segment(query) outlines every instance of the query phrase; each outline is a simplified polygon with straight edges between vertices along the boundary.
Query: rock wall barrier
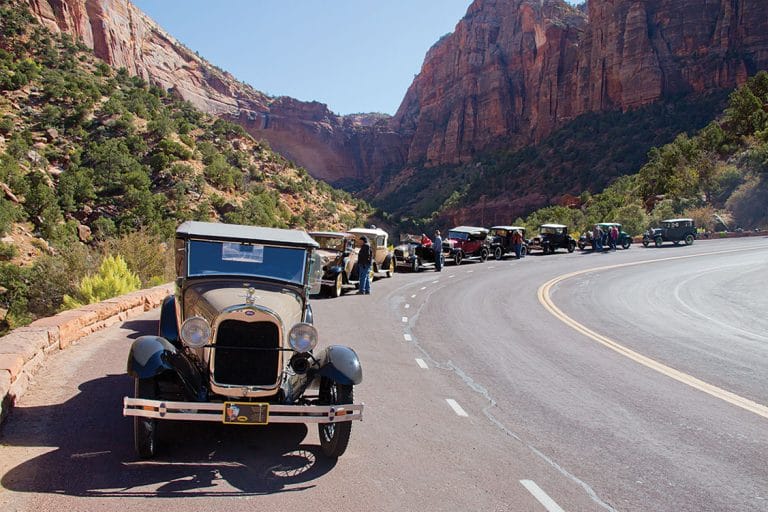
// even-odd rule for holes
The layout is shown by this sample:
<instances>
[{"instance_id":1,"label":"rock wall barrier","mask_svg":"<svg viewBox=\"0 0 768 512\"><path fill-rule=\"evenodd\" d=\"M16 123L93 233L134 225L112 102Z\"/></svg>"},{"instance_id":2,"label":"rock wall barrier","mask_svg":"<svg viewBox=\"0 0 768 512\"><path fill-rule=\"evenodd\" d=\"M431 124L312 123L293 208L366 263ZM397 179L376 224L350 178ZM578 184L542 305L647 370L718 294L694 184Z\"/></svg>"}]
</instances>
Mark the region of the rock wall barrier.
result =
<instances>
[{"instance_id":1,"label":"rock wall barrier","mask_svg":"<svg viewBox=\"0 0 768 512\"><path fill-rule=\"evenodd\" d=\"M174 291L172 283L159 286L134 292L98 303L87 305L77 309L68 310L51 317L38 319L27 326L19 328L0 338L0 424L19 398L26 392L33 376L48 354L65 349L82 338L91 334L160 306L164 298Z\"/></svg>"}]
</instances>

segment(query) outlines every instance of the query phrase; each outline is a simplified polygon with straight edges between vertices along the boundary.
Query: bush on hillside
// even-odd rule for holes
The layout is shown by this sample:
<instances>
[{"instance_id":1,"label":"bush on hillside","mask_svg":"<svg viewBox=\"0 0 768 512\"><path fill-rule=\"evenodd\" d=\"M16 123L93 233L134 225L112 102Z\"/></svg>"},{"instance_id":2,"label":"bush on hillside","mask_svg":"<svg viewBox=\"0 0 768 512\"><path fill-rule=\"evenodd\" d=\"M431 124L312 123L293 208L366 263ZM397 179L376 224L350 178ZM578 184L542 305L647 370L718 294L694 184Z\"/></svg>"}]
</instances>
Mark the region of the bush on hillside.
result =
<instances>
[{"instance_id":1,"label":"bush on hillside","mask_svg":"<svg viewBox=\"0 0 768 512\"><path fill-rule=\"evenodd\" d=\"M72 309L132 292L140 288L141 282L138 276L129 270L125 261L121 255L107 256L102 262L97 274L84 277L81 281L73 295L63 295L63 309Z\"/></svg>"}]
</instances>

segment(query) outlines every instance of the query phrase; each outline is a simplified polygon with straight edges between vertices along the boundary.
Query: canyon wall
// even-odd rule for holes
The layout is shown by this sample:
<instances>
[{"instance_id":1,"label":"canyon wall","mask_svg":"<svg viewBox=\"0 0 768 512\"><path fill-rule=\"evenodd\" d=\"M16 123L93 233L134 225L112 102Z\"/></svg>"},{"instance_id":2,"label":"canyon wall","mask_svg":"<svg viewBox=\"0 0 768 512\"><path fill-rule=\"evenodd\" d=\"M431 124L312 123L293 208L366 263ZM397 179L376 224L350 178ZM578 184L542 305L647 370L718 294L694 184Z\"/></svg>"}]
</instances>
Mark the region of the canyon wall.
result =
<instances>
[{"instance_id":1,"label":"canyon wall","mask_svg":"<svg viewBox=\"0 0 768 512\"><path fill-rule=\"evenodd\" d=\"M240 122L254 137L267 140L275 150L308 169L314 176L333 183L364 184L373 181L385 170L397 170L406 166L452 164L470 161L478 152L519 147L539 141L557 127L585 112L638 107L668 97L734 87L759 70L768 68L768 22L764 0L589 0L586 9L573 7L560 0L475 0L453 33L442 38L430 50L395 116L337 116L321 103L269 97L240 82L185 48L127 0L27 0L36 16L50 29L75 35L107 62L174 91L201 109Z\"/></svg>"}]
</instances>

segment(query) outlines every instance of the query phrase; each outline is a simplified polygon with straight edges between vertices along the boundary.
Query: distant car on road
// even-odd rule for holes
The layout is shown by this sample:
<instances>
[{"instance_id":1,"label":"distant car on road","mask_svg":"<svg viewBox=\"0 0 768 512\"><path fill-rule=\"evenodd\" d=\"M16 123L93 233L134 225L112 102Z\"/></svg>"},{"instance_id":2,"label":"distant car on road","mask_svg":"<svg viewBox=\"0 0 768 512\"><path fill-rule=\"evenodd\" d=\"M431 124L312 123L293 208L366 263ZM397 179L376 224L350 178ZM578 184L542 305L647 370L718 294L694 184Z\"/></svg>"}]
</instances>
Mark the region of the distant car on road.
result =
<instances>
[{"instance_id":1,"label":"distant car on road","mask_svg":"<svg viewBox=\"0 0 768 512\"><path fill-rule=\"evenodd\" d=\"M616 244L626 250L631 246L632 241L632 237L622 230L622 225L618 223L605 222L596 224L596 226L600 226L604 232L609 230L615 225L619 231L619 237ZM585 250L588 246L591 250L595 248L594 240L586 234L582 234L577 243L580 250Z\"/></svg>"},{"instance_id":2,"label":"distant car on road","mask_svg":"<svg viewBox=\"0 0 768 512\"><path fill-rule=\"evenodd\" d=\"M406 268L416 273L426 266L433 266L435 262L435 252L432 241L424 235L419 236L413 235L405 235L401 237L401 243L393 249L397 268Z\"/></svg>"},{"instance_id":3,"label":"distant car on road","mask_svg":"<svg viewBox=\"0 0 768 512\"><path fill-rule=\"evenodd\" d=\"M357 249L362 246L361 236L365 236L368 238L372 253L372 271L375 276L382 276L390 277L396 272L396 263L394 253L388 249L388 233L380 228L358 228L350 229L348 232L355 236Z\"/></svg>"},{"instance_id":4,"label":"distant car on road","mask_svg":"<svg viewBox=\"0 0 768 512\"><path fill-rule=\"evenodd\" d=\"M575 240L569 235L567 226L560 224L542 224L539 228L539 234L532 239L529 243L529 251L537 250L541 250L543 254L553 254L557 249L564 248L571 254L575 249L577 244Z\"/></svg>"},{"instance_id":5,"label":"distant car on road","mask_svg":"<svg viewBox=\"0 0 768 512\"><path fill-rule=\"evenodd\" d=\"M657 247L662 246L664 242L673 242L676 246L682 241L687 245L692 245L696 238L697 232L695 222L690 218L678 218L663 220L661 228L650 228L643 236L643 244L646 248L652 243Z\"/></svg>"},{"instance_id":6,"label":"distant car on road","mask_svg":"<svg viewBox=\"0 0 768 512\"><path fill-rule=\"evenodd\" d=\"M521 226L494 226L490 228L488 236L490 243L490 252L496 260L501 260L504 256L509 254L514 255L514 250L512 242L512 237L515 230L520 231L523 241L521 252L521 256L525 256L528 251L528 243L525 236L526 232L526 228Z\"/></svg>"},{"instance_id":7,"label":"distant car on road","mask_svg":"<svg viewBox=\"0 0 768 512\"><path fill-rule=\"evenodd\" d=\"M451 259L456 265L460 265L465 259L470 258L478 259L482 262L486 261L490 253L490 246L488 238L488 229L480 227L468 226L458 226L448 231L446 240L443 241L443 251L446 260Z\"/></svg>"}]
</instances>

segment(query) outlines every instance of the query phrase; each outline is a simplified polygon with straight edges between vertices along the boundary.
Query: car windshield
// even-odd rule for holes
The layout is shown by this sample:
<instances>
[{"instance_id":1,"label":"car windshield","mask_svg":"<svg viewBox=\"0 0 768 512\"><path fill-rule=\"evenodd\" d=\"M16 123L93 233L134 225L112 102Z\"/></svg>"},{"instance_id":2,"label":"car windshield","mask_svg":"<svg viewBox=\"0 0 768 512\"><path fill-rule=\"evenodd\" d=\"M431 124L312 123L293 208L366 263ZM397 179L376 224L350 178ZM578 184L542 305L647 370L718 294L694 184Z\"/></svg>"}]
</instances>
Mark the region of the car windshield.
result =
<instances>
[{"instance_id":1,"label":"car windshield","mask_svg":"<svg viewBox=\"0 0 768 512\"><path fill-rule=\"evenodd\" d=\"M489 233L489 236L495 236L506 237L508 233L507 230L503 229L491 229Z\"/></svg>"},{"instance_id":2,"label":"car windshield","mask_svg":"<svg viewBox=\"0 0 768 512\"><path fill-rule=\"evenodd\" d=\"M306 257L306 250L302 248L280 247L231 242L205 241L193 240L188 243L188 276L239 275L269 278L303 285Z\"/></svg>"},{"instance_id":3,"label":"car windshield","mask_svg":"<svg viewBox=\"0 0 768 512\"><path fill-rule=\"evenodd\" d=\"M449 231L448 236L449 239L466 240L470 239L469 238L469 233L465 232L455 231Z\"/></svg>"},{"instance_id":4,"label":"car windshield","mask_svg":"<svg viewBox=\"0 0 768 512\"><path fill-rule=\"evenodd\" d=\"M343 251L346 245L346 239L342 237L322 237L318 236L314 238L319 245L321 249L340 251Z\"/></svg>"},{"instance_id":5,"label":"car windshield","mask_svg":"<svg viewBox=\"0 0 768 512\"><path fill-rule=\"evenodd\" d=\"M541 234L556 234L564 232L562 228L548 227L540 227L539 232Z\"/></svg>"}]
</instances>

